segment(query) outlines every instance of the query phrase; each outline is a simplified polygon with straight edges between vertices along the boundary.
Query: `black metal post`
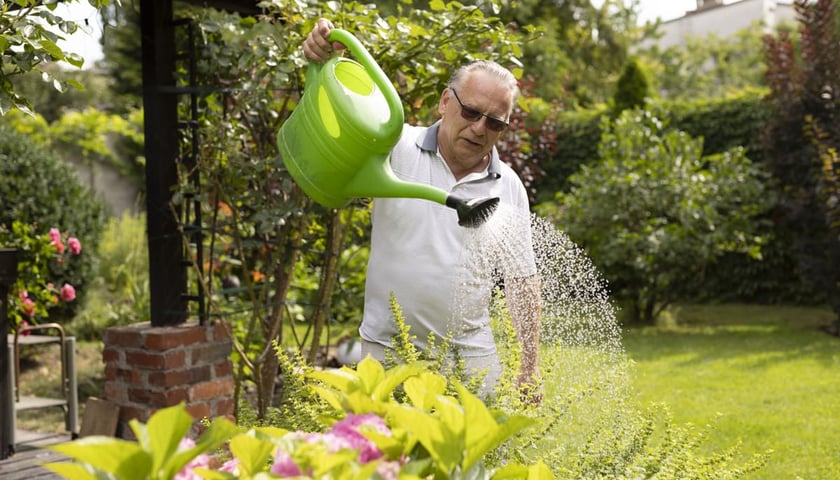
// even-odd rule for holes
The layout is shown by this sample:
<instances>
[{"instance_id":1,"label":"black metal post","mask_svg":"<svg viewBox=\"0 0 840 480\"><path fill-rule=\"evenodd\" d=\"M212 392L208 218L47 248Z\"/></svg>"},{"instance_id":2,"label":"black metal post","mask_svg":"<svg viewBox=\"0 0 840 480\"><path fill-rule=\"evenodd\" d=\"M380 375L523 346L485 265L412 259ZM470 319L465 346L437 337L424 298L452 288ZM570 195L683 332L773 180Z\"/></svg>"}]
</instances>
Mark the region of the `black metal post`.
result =
<instances>
[{"instance_id":1,"label":"black metal post","mask_svg":"<svg viewBox=\"0 0 840 480\"><path fill-rule=\"evenodd\" d=\"M9 324L8 319L8 299L9 291L17 278L17 250L12 248L0 248L0 360L0 410L0 459L6 459L14 453L13 437L15 432L9 430L10 426L14 424L13 420L14 410L14 401L11 397L10 359L8 343Z\"/></svg>"},{"instance_id":2,"label":"black metal post","mask_svg":"<svg viewBox=\"0 0 840 480\"><path fill-rule=\"evenodd\" d=\"M152 326L176 326L186 321L188 314L187 301L184 296L187 288L187 273L184 264L183 240L179 227L178 214L172 210L172 191L178 180L177 164L178 148L177 96L174 92L175 49L173 18L173 0L141 0L140 9L142 40L143 90L146 171L147 225L149 260L151 319Z\"/></svg>"}]
</instances>

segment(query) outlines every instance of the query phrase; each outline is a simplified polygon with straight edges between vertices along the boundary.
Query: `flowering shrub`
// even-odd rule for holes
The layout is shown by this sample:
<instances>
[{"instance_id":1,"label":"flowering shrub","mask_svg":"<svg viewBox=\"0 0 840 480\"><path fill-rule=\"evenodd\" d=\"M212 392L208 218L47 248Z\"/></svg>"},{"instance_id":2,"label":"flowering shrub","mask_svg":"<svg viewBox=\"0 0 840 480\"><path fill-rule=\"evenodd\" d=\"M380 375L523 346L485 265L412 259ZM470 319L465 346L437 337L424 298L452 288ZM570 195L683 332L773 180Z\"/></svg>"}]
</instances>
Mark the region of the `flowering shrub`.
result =
<instances>
[{"instance_id":1,"label":"flowering shrub","mask_svg":"<svg viewBox=\"0 0 840 480\"><path fill-rule=\"evenodd\" d=\"M71 265L82 253L82 244L77 238L63 233L57 228L51 228L48 232L36 233L36 227L14 220L10 231L0 225L0 245L16 248L18 252L18 276L12 288L8 313L11 330L15 332L20 325L35 324L49 316L49 312L63 302L73 302L76 297L76 290L67 273Z\"/></svg>"},{"instance_id":2,"label":"flowering shrub","mask_svg":"<svg viewBox=\"0 0 840 480\"><path fill-rule=\"evenodd\" d=\"M290 431L275 427L239 428L225 418L214 419L195 442L184 438L194 422L183 405L158 410L145 426L136 420L129 423L138 439L138 443L107 437L92 436L51 447L77 462L47 464L48 468L70 479L112 478L116 479L185 480L201 479L210 480L292 478L395 480L401 478L475 479L508 478L554 478L543 463L527 466L511 462L498 469L486 468L482 458L532 423L529 418L493 411L465 388L455 383L456 396L446 394L447 378L431 371L421 362L398 366L386 371L376 360L368 358L361 361L356 370L348 368L307 374L313 391L332 406L334 415L323 416L324 431ZM222 446L231 458L222 464L213 457Z\"/></svg>"}]
</instances>

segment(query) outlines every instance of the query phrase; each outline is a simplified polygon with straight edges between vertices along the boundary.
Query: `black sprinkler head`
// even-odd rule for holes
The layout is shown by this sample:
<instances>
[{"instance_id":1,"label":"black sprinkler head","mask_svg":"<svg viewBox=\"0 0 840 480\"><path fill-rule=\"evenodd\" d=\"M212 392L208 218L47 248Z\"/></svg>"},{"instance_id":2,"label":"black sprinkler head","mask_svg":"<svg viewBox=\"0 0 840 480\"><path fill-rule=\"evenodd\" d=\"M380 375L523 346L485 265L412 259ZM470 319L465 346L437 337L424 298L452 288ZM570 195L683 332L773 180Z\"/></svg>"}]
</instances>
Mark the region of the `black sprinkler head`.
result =
<instances>
[{"instance_id":1,"label":"black sprinkler head","mask_svg":"<svg viewBox=\"0 0 840 480\"><path fill-rule=\"evenodd\" d=\"M464 200L451 195L446 200L446 205L456 210L458 215L458 224L464 227L472 228L476 228L484 224L495 211L499 203L499 197L489 197Z\"/></svg>"}]
</instances>

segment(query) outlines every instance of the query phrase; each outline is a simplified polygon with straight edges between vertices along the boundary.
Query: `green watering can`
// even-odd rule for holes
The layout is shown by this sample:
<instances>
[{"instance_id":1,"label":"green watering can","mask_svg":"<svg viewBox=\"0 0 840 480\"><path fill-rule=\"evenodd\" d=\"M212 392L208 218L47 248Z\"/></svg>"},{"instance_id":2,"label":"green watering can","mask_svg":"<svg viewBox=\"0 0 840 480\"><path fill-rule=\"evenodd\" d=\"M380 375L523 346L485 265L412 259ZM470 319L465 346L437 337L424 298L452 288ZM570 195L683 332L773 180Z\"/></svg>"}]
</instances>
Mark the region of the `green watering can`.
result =
<instances>
[{"instance_id":1,"label":"green watering can","mask_svg":"<svg viewBox=\"0 0 840 480\"><path fill-rule=\"evenodd\" d=\"M403 181L396 177L390 166L390 152L400 138L404 121L402 103L392 84L372 57L351 33L339 29L332 29L327 39L343 43L360 63L346 58L334 57L322 64L310 63L307 71L306 90L299 104L278 131L277 140L282 159L290 174L303 191L316 202L328 208L338 208L346 205L355 197L395 197L427 199L450 207L457 211L459 225L473 227L481 225L495 210L499 202L498 197L464 200L433 186Z\"/></svg>"}]
</instances>

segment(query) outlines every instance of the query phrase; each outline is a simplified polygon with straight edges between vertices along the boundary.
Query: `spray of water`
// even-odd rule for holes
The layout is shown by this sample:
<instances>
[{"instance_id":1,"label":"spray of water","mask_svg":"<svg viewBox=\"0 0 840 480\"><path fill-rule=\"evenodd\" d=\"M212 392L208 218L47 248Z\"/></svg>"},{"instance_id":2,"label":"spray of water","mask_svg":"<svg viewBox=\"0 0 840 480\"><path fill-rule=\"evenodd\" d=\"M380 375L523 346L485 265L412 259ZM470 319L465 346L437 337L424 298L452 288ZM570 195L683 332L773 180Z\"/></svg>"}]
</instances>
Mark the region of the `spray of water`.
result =
<instances>
[{"instance_id":1,"label":"spray of water","mask_svg":"<svg viewBox=\"0 0 840 480\"><path fill-rule=\"evenodd\" d=\"M611 428L610 437L620 435L622 414L626 409L629 392L628 365L621 342L621 330L616 317L616 308L611 302L607 284L584 251L547 220L534 215L524 216L501 204L497 211L483 226L468 231L463 255L465 279L455 293L456 298L479 283L490 284L504 284L504 277L519 277L533 254L540 282L540 304L527 307L540 310L541 373L543 381L543 402L527 414L540 418L540 425L532 431L533 436L522 441L520 454L529 455L548 461L556 471L571 471L570 466L563 464L586 454L587 442L601 435L601 429ZM464 312L455 312L454 319Z\"/></svg>"}]
</instances>

